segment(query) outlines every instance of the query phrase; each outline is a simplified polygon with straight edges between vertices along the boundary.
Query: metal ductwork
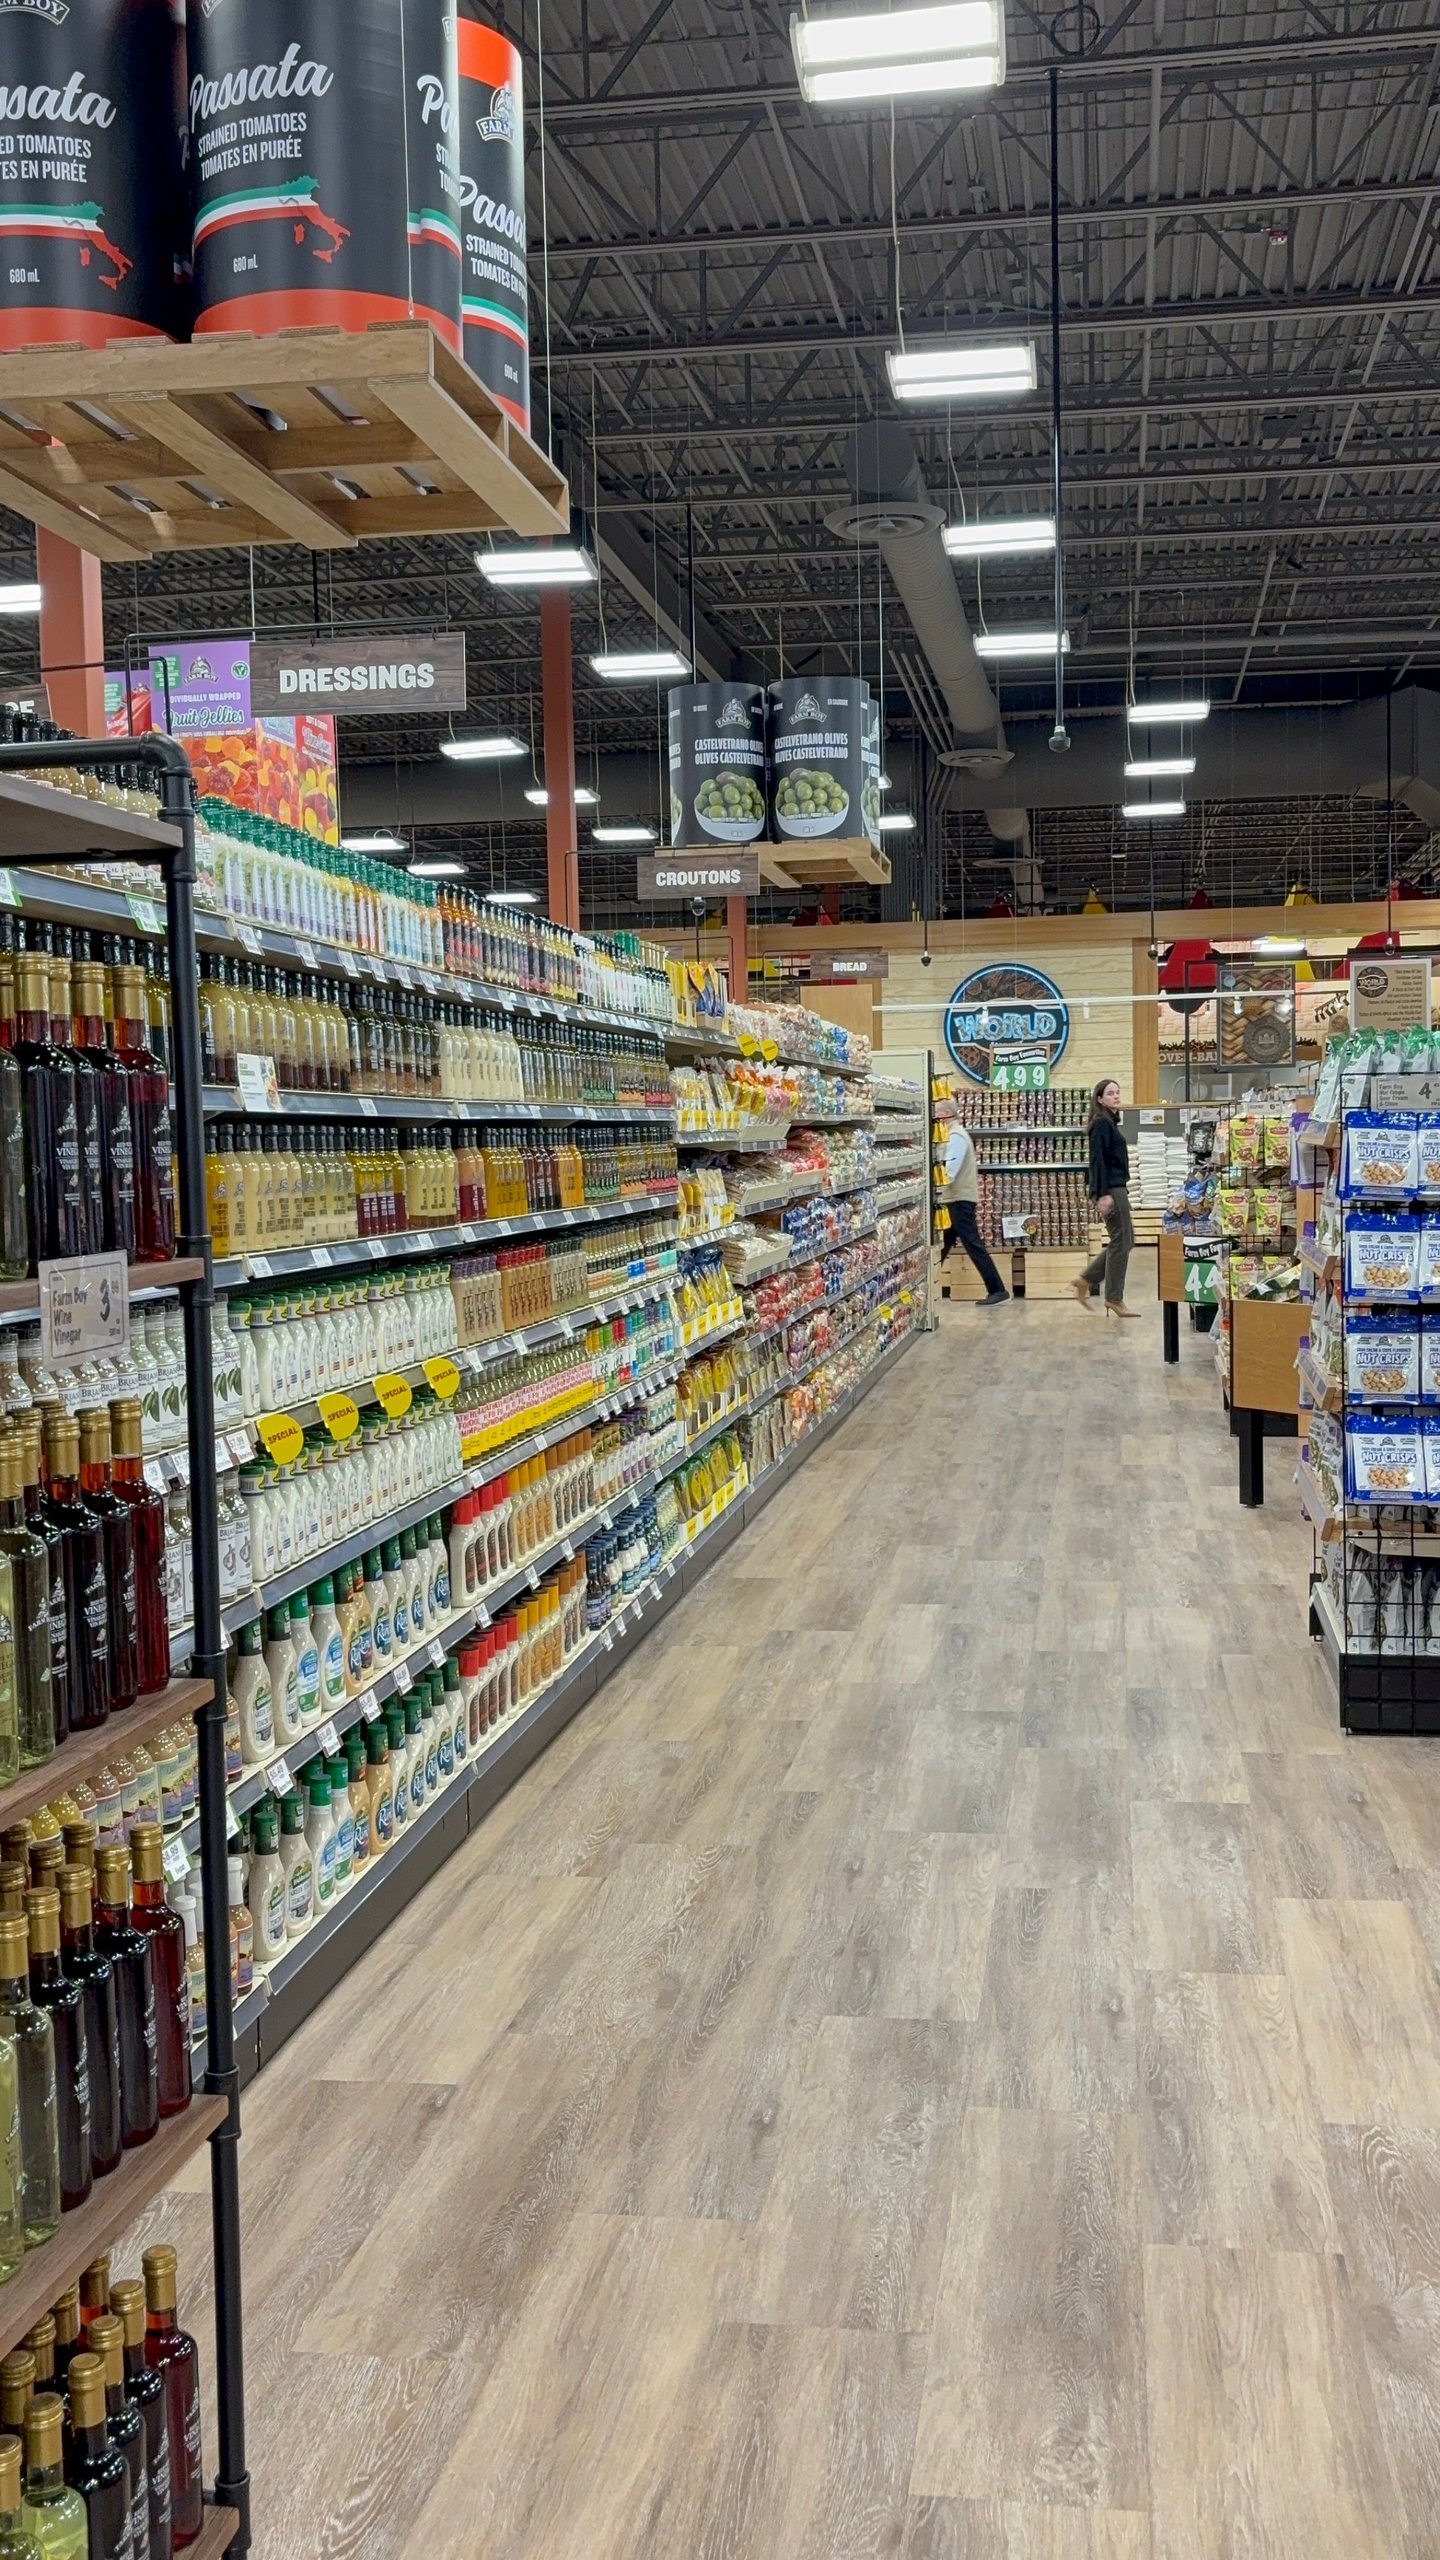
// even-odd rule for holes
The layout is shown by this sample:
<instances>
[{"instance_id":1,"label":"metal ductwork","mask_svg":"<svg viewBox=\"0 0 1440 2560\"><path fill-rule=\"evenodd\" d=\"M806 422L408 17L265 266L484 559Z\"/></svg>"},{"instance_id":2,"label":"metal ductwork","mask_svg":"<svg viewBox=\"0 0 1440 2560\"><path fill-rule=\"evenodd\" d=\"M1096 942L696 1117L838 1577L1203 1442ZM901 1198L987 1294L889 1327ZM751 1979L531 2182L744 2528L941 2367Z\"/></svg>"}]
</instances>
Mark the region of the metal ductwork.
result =
<instances>
[{"instance_id":1,"label":"metal ductwork","mask_svg":"<svg viewBox=\"0 0 1440 2560\"><path fill-rule=\"evenodd\" d=\"M904 430L893 422L873 421L848 439L847 464L854 502L827 518L828 529L847 542L863 541L878 547L924 657L922 667L907 653L897 653L896 664L930 744L943 767L981 779L1002 773L1011 761L998 703L974 642L949 558L939 535L945 513L929 497L915 452ZM998 806L985 812L997 841L1015 847L1017 862L1030 863L1028 814L1021 808Z\"/></svg>"}]
</instances>

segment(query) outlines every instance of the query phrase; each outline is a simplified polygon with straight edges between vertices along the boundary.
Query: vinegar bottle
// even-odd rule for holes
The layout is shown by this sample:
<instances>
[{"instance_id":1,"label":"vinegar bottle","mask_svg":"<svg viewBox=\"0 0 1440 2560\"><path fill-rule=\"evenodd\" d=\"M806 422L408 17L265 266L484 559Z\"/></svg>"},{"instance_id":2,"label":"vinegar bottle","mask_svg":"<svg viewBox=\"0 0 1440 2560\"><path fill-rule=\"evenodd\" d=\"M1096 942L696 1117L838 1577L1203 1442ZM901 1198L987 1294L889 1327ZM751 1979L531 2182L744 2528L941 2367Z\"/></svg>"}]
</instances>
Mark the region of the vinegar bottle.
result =
<instances>
[{"instance_id":1,"label":"vinegar bottle","mask_svg":"<svg viewBox=\"0 0 1440 2560\"><path fill-rule=\"evenodd\" d=\"M126 2279L111 2286L111 2308L123 2324L126 2397L140 2415L145 2429L149 2512L149 2560L171 2560L172 2548L170 2470L165 2388L161 2374L151 2371L146 2361L145 2287L139 2279Z\"/></svg>"},{"instance_id":2,"label":"vinegar bottle","mask_svg":"<svg viewBox=\"0 0 1440 2560\"><path fill-rule=\"evenodd\" d=\"M145 2361L151 2370L159 2373L165 2388L166 2426L170 2458L172 2546L179 2551L197 2538L203 2523L202 2451L198 2348L194 2339L176 2326L176 2251L170 2246L156 2246L145 2251L142 2258L147 2308Z\"/></svg>"},{"instance_id":3,"label":"vinegar bottle","mask_svg":"<svg viewBox=\"0 0 1440 2560\"><path fill-rule=\"evenodd\" d=\"M69 2212L85 2202L92 2189L89 2065L82 1986L65 1976L60 1960L60 1906L58 1892L48 1887L30 1890L26 1897L29 1944L30 1989L34 2003L48 2012L54 2038L62 2209Z\"/></svg>"},{"instance_id":4,"label":"vinegar bottle","mask_svg":"<svg viewBox=\"0 0 1440 2560\"><path fill-rule=\"evenodd\" d=\"M122 966L113 972L115 1049L128 1076L132 1132L136 1259L146 1263L172 1260L175 1240L174 1153L167 1068L151 1043L145 971Z\"/></svg>"},{"instance_id":5,"label":"vinegar bottle","mask_svg":"<svg viewBox=\"0 0 1440 2560\"><path fill-rule=\"evenodd\" d=\"M82 2501L86 2512L90 2560L133 2560L131 2485L126 2457L109 2442L106 2372L99 2355L86 2352L72 2356L68 2370L70 2414L70 2454L67 2470L69 2484Z\"/></svg>"},{"instance_id":6,"label":"vinegar bottle","mask_svg":"<svg viewBox=\"0 0 1440 2560\"><path fill-rule=\"evenodd\" d=\"M25 2248L36 2249L55 2235L61 2219L61 2185L54 2031L49 2013L31 2000L28 1977L28 1933L26 1919L7 1913L0 1916L0 2036L13 2045L17 2067L22 2180L21 2199Z\"/></svg>"},{"instance_id":7,"label":"vinegar bottle","mask_svg":"<svg viewBox=\"0 0 1440 2560\"><path fill-rule=\"evenodd\" d=\"M47 2391L33 2398L26 2419L26 2482L21 2519L45 2560L87 2560L90 2549L88 2515L82 2499L64 2483L63 2440L64 2404L60 2397Z\"/></svg>"},{"instance_id":8,"label":"vinegar bottle","mask_svg":"<svg viewBox=\"0 0 1440 2560\"><path fill-rule=\"evenodd\" d=\"M109 1608L104 1555L104 1528L99 1516L79 1495L79 1432L76 1420L54 1413L46 1423L45 1451L48 1491L45 1504L46 1515L62 1533L70 1673L70 1731L93 1731L106 1722L109 1710Z\"/></svg>"},{"instance_id":9,"label":"vinegar bottle","mask_svg":"<svg viewBox=\"0 0 1440 2560\"><path fill-rule=\"evenodd\" d=\"M110 1713L119 1712L134 1704L139 1691L137 1630L138 1591L132 1507L111 1489L110 1416L105 1407L84 1407L79 1417L80 1445L80 1494L99 1517L102 1525L107 1600L107 1629Z\"/></svg>"},{"instance_id":10,"label":"vinegar bottle","mask_svg":"<svg viewBox=\"0 0 1440 2560\"><path fill-rule=\"evenodd\" d=\"M105 2309L89 2320L86 2343L100 2364L104 2375L109 2444L124 2457L130 2506L130 2531L133 2560L150 2560L149 2499L145 2424L140 2412L128 2400L125 2387L124 2332L122 2320Z\"/></svg>"},{"instance_id":11,"label":"vinegar bottle","mask_svg":"<svg viewBox=\"0 0 1440 2560\"><path fill-rule=\"evenodd\" d=\"M163 1499L144 1479L142 1451L142 1408L137 1398L121 1398L110 1405L112 1459L110 1483L115 1499L129 1508L132 1525L135 1590L135 1634L139 1688L146 1695L165 1689L170 1675L170 1635L165 1588L164 1559L165 1507Z\"/></svg>"},{"instance_id":12,"label":"vinegar bottle","mask_svg":"<svg viewBox=\"0 0 1440 2560\"><path fill-rule=\"evenodd\" d=\"M40 2560L42 2546L23 2519L22 2502L22 2461L24 2448L20 2434L13 2433L0 2439L0 2560Z\"/></svg>"},{"instance_id":13,"label":"vinegar bottle","mask_svg":"<svg viewBox=\"0 0 1440 2560\"><path fill-rule=\"evenodd\" d=\"M19 1766L26 1769L41 1766L55 1753L55 1737L50 1654L50 1559L44 1540L26 1524L24 1505L24 1458L18 1434L0 1440L0 1555L7 1563L11 1586Z\"/></svg>"},{"instance_id":14,"label":"vinegar bottle","mask_svg":"<svg viewBox=\"0 0 1440 2560\"><path fill-rule=\"evenodd\" d=\"M156 2009L150 1938L132 1923L129 1905L129 1860L125 1847L110 1844L96 1851L95 1945L110 1959L114 1971L119 2041L122 2139L126 2149L140 2146L155 2136L159 2118Z\"/></svg>"},{"instance_id":15,"label":"vinegar bottle","mask_svg":"<svg viewBox=\"0 0 1440 2560\"><path fill-rule=\"evenodd\" d=\"M133 1867L132 1923L149 1938L154 1978L157 2031L157 2063L160 2117L180 2115L189 2104L192 2092L189 1993L183 1922L164 1900L163 1834L159 1823L140 1823L132 1829L130 1842Z\"/></svg>"},{"instance_id":16,"label":"vinegar bottle","mask_svg":"<svg viewBox=\"0 0 1440 2560\"><path fill-rule=\"evenodd\" d=\"M93 1944L92 1880L87 1869L67 1865L60 1870L59 1890L63 1965L68 1978L79 1985L84 1998L87 2057L90 2087L92 2164L95 2176L109 2175L119 2164L122 2152L121 2076L117 1995L113 1964Z\"/></svg>"}]
</instances>

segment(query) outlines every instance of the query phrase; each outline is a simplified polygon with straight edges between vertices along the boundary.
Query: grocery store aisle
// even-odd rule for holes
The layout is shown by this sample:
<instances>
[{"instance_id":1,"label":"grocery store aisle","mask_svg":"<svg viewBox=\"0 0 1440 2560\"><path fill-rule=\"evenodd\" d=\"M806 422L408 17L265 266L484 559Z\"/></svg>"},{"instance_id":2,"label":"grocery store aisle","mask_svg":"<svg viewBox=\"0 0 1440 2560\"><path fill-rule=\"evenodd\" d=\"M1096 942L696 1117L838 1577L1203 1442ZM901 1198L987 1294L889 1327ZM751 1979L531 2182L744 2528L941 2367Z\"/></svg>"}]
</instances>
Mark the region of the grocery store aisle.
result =
<instances>
[{"instance_id":1,"label":"grocery store aisle","mask_svg":"<svg viewBox=\"0 0 1440 2560\"><path fill-rule=\"evenodd\" d=\"M951 1310L556 1744L249 2094L245 2162L251 2414L259 2547L268 2560L839 2560L1434 2560L1440 2529L1440 1751L1344 1741L1303 1625L1304 1541L1276 1454L1267 1511L1245 1515L1202 1346L1163 1370L1157 1319L1110 1329L1071 1305Z\"/></svg>"}]
</instances>

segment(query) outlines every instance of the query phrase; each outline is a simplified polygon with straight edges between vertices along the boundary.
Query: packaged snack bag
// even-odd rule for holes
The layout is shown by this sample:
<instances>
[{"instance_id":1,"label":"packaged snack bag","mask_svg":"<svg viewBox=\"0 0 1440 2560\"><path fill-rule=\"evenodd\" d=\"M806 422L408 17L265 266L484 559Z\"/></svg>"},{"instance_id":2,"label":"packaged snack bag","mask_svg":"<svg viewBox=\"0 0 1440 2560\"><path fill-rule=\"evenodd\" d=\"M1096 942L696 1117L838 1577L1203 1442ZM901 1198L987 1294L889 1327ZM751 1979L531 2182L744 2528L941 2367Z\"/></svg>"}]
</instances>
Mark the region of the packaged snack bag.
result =
<instances>
[{"instance_id":1,"label":"packaged snack bag","mask_svg":"<svg viewBox=\"0 0 1440 2560\"><path fill-rule=\"evenodd\" d=\"M1348 1651L1374 1653L1378 1644L1378 1558L1372 1551L1353 1544L1346 1552L1344 1621Z\"/></svg>"},{"instance_id":2,"label":"packaged snack bag","mask_svg":"<svg viewBox=\"0 0 1440 2560\"><path fill-rule=\"evenodd\" d=\"M1288 1116L1266 1114L1264 1120L1264 1150L1263 1159L1266 1169L1288 1173L1291 1159L1291 1123Z\"/></svg>"},{"instance_id":3,"label":"packaged snack bag","mask_svg":"<svg viewBox=\"0 0 1440 2560\"><path fill-rule=\"evenodd\" d=\"M1408 1561L1397 1556L1389 1556L1381 1561L1378 1611L1380 1640L1381 1655L1400 1656L1411 1654L1414 1642L1414 1587Z\"/></svg>"},{"instance_id":4,"label":"packaged snack bag","mask_svg":"<svg viewBox=\"0 0 1440 2560\"><path fill-rule=\"evenodd\" d=\"M1429 1219L1421 1222L1417 1253L1417 1290L1422 1302L1440 1303L1440 1219Z\"/></svg>"},{"instance_id":5,"label":"packaged snack bag","mask_svg":"<svg viewBox=\"0 0 1440 2560\"><path fill-rule=\"evenodd\" d=\"M1386 1504L1419 1502L1426 1498L1426 1443L1418 1417L1359 1414L1345 1416L1346 1498L1359 1503Z\"/></svg>"},{"instance_id":6,"label":"packaged snack bag","mask_svg":"<svg viewBox=\"0 0 1440 2560\"><path fill-rule=\"evenodd\" d=\"M1370 1403L1418 1398L1421 1391L1421 1334L1416 1316L1409 1314L1350 1313L1345 1334L1346 1396Z\"/></svg>"},{"instance_id":7,"label":"packaged snack bag","mask_svg":"<svg viewBox=\"0 0 1440 2560\"><path fill-rule=\"evenodd\" d=\"M1237 1113L1231 1118L1229 1160L1232 1166L1242 1168L1247 1172L1258 1171L1263 1161L1264 1135L1264 1120L1252 1113Z\"/></svg>"},{"instance_id":8,"label":"packaged snack bag","mask_svg":"<svg viewBox=\"0 0 1440 2560\"><path fill-rule=\"evenodd\" d=\"M1347 1115L1341 1157L1340 1190L1343 1197L1402 1198L1417 1191L1419 1176L1418 1114L1360 1110Z\"/></svg>"},{"instance_id":9,"label":"packaged snack bag","mask_svg":"<svg viewBox=\"0 0 1440 2560\"><path fill-rule=\"evenodd\" d=\"M1440 1113L1417 1114L1417 1186L1422 1195L1440 1198Z\"/></svg>"},{"instance_id":10,"label":"packaged snack bag","mask_svg":"<svg viewBox=\"0 0 1440 2560\"><path fill-rule=\"evenodd\" d=\"M1347 1217L1345 1229L1345 1283L1348 1297L1411 1300L1417 1295L1421 1228L1416 1220L1374 1211L1354 1211Z\"/></svg>"}]
</instances>

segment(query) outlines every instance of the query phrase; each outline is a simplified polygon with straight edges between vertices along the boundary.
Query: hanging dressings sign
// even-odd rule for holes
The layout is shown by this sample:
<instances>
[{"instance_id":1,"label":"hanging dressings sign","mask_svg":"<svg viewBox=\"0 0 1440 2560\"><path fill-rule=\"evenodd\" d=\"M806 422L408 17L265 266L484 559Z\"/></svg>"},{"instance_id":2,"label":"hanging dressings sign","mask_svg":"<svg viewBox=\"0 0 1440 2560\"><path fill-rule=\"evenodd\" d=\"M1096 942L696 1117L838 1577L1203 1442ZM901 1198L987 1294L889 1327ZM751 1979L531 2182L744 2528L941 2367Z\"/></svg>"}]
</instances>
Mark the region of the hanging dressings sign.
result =
<instances>
[{"instance_id":1,"label":"hanging dressings sign","mask_svg":"<svg viewBox=\"0 0 1440 2560\"><path fill-rule=\"evenodd\" d=\"M459 78L459 166L462 231L462 297L463 353L470 368L525 431L530 429L529 332L521 58L518 49L494 28L471 15L472 0L460 0L456 29Z\"/></svg>"},{"instance_id":2,"label":"hanging dressings sign","mask_svg":"<svg viewBox=\"0 0 1440 2560\"><path fill-rule=\"evenodd\" d=\"M739 683L673 687L668 696L668 741L670 789L670 841L673 848L749 843L762 836L766 818L764 695Z\"/></svg>"},{"instance_id":3,"label":"hanging dressings sign","mask_svg":"<svg viewBox=\"0 0 1440 2560\"><path fill-rule=\"evenodd\" d=\"M99 347L114 339L178 334L177 259L182 183L181 28L167 0L6 0L0 24L0 349L75 342Z\"/></svg>"},{"instance_id":4,"label":"hanging dressings sign","mask_svg":"<svg viewBox=\"0 0 1440 2560\"><path fill-rule=\"evenodd\" d=\"M303 709L332 714L465 710L467 703L465 634L457 632L356 641L343 635L321 644L256 641L250 655L251 702L256 714L284 714Z\"/></svg>"},{"instance_id":5,"label":"hanging dressings sign","mask_svg":"<svg viewBox=\"0 0 1440 2560\"><path fill-rule=\"evenodd\" d=\"M336 326L355 330L414 317L430 321L447 344L460 351L461 249L458 68L454 17L436 0L190 0L190 107L194 182L196 332Z\"/></svg>"}]
</instances>

